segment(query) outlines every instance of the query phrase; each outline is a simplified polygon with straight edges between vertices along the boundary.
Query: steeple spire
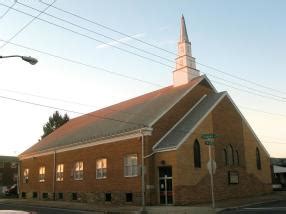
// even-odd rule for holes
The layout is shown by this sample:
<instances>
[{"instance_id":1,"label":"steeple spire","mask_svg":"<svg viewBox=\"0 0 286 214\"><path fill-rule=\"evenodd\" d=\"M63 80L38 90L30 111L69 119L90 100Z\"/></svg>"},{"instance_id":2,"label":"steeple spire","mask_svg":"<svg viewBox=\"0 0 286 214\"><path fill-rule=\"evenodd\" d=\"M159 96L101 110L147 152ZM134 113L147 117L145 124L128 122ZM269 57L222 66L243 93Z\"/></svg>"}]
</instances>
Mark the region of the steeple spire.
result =
<instances>
[{"instance_id":1,"label":"steeple spire","mask_svg":"<svg viewBox=\"0 0 286 214\"><path fill-rule=\"evenodd\" d=\"M182 14L181 21L180 36L178 44L178 55L176 59L176 68L173 72L173 83L174 87L186 84L191 81L194 77L200 76L200 71L196 69L196 64L195 59L192 55L191 48L191 42L189 41L186 27L185 22L184 16Z\"/></svg>"},{"instance_id":2,"label":"steeple spire","mask_svg":"<svg viewBox=\"0 0 286 214\"><path fill-rule=\"evenodd\" d=\"M189 42L188 36L186 28L184 16L182 14L181 21L181 26L180 37L180 41L178 42Z\"/></svg>"}]
</instances>

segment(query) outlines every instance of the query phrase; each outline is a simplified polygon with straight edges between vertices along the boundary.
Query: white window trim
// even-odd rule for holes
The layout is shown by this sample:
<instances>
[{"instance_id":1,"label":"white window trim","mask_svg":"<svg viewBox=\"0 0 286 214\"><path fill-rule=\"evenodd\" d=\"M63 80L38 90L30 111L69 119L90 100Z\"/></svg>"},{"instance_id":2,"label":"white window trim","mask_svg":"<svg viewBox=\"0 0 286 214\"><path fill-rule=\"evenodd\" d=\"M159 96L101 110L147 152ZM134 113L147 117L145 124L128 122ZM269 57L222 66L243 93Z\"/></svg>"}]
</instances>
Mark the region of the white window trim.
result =
<instances>
[{"instance_id":1,"label":"white window trim","mask_svg":"<svg viewBox=\"0 0 286 214\"><path fill-rule=\"evenodd\" d=\"M97 159L96 164L96 179L106 179L107 177L107 158L100 158L102 159ZM100 161L104 161L102 160L106 160L106 167L104 168L97 168L97 162ZM104 169L106 171L105 174L105 176L102 176L103 174ZM99 172L101 173L98 173Z\"/></svg>"},{"instance_id":2,"label":"white window trim","mask_svg":"<svg viewBox=\"0 0 286 214\"><path fill-rule=\"evenodd\" d=\"M45 182L45 178L46 172L45 166L41 166L39 169L39 182L42 182L40 183ZM41 174L41 169L44 169L44 173Z\"/></svg>"},{"instance_id":3,"label":"white window trim","mask_svg":"<svg viewBox=\"0 0 286 214\"><path fill-rule=\"evenodd\" d=\"M137 177L139 173L138 172L138 155L136 154L128 154L124 156L124 177L129 178L133 177ZM126 169L125 160L129 157L131 156L136 156L137 159L136 164L136 168L135 166L136 170L136 174L133 175L133 172L132 175L126 175ZM132 167L133 170L133 165L132 165L128 167Z\"/></svg>"},{"instance_id":4,"label":"white window trim","mask_svg":"<svg viewBox=\"0 0 286 214\"><path fill-rule=\"evenodd\" d=\"M63 181L64 179L64 164L58 164L57 166L56 177L56 181ZM62 166L60 169L60 171L58 171L58 166L62 165L60 166Z\"/></svg>"},{"instance_id":5,"label":"white window trim","mask_svg":"<svg viewBox=\"0 0 286 214\"><path fill-rule=\"evenodd\" d=\"M77 161L74 166L74 170L73 175L74 180L83 180L84 165L83 161ZM77 167L76 167L78 163L82 163L82 170L77 170Z\"/></svg>"}]
</instances>

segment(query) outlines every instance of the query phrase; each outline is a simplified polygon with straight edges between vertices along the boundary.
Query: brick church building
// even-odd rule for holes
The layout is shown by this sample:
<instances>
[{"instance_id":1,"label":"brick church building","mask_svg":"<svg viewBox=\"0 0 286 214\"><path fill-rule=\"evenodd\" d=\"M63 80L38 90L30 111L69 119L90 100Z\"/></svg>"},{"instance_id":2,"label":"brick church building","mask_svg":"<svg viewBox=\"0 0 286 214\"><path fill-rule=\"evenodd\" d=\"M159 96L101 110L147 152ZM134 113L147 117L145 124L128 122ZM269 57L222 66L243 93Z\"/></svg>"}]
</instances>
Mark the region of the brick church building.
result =
<instances>
[{"instance_id":1,"label":"brick church building","mask_svg":"<svg viewBox=\"0 0 286 214\"><path fill-rule=\"evenodd\" d=\"M217 200L263 194L271 191L270 157L250 126L227 92L218 92L207 77L197 70L185 24L182 16L180 38L178 44L178 56L176 60L176 67L173 73L173 85L143 95L73 119L31 147L20 155L20 194L22 198L28 198L54 200L70 200L102 204L106 203L140 205L158 205L163 204L182 205L210 201L210 174L208 169L209 155L214 159L213 166L214 195ZM216 136L210 146L206 144L204 138L212 135Z\"/></svg>"}]
</instances>

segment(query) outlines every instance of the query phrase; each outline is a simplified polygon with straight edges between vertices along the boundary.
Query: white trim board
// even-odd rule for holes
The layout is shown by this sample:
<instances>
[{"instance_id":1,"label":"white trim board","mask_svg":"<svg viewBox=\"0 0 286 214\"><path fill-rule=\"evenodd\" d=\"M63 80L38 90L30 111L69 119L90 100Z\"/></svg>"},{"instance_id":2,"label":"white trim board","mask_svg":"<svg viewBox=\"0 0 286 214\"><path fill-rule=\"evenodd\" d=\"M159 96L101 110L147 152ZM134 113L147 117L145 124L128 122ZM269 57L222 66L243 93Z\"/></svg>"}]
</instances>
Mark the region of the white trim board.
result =
<instances>
[{"instance_id":1,"label":"white trim board","mask_svg":"<svg viewBox=\"0 0 286 214\"><path fill-rule=\"evenodd\" d=\"M176 128L179 123L195 108L205 99L207 95L203 95L194 105L180 120L176 123L175 124L167 133L166 132L157 143L153 145L152 149L155 150L155 148L169 133Z\"/></svg>"},{"instance_id":2,"label":"white trim board","mask_svg":"<svg viewBox=\"0 0 286 214\"><path fill-rule=\"evenodd\" d=\"M213 90L217 93L217 91L210 81L207 77L206 75L203 75L199 77L202 78L202 79L192 86L181 96L180 96L178 100L170 106L156 118L150 123L149 122L149 127L151 127L160 119L169 111L182 99L192 90L204 80L206 80ZM198 76L197 78L199 78Z\"/></svg>"},{"instance_id":3,"label":"white trim board","mask_svg":"<svg viewBox=\"0 0 286 214\"><path fill-rule=\"evenodd\" d=\"M187 134L180 142L176 147L176 149L178 149L197 128L205 119L213 110L221 101L226 95L227 97L227 92L223 92L223 94L213 105L201 118L195 125Z\"/></svg>"},{"instance_id":4,"label":"white trim board","mask_svg":"<svg viewBox=\"0 0 286 214\"><path fill-rule=\"evenodd\" d=\"M139 129L120 136L115 136L110 138L98 140L83 144L70 145L58 147L53 148L44 150L39 152L32 153L25 155L20 155L19 158L20 160L27 159L35 157L43 156L53 154L54 152L59 153L85 148L92 147L98 145L116 142L119 141L126 140L138 137L141 137L142 135L146 136L150 136L152 132L152 128L142 128L144 129Z\"/></svg>"}]
</instances>

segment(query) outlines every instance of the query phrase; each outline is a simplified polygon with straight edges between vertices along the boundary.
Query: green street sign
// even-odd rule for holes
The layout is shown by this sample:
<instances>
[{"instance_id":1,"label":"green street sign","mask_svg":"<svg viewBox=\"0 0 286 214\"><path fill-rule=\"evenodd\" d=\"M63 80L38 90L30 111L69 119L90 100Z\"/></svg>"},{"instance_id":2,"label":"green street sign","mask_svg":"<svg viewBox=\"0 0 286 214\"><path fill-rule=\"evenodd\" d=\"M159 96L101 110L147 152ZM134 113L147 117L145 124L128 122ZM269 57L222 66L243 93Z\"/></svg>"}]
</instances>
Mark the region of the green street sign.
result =
<instances>
[{"instance_id":1,"label":"green street sign","mask_svg":"<svg viewBox=\"0 0 286 214\"><path fill-rule=\"evenodd\" d=\"M213 145L215 143L211 141L205 141L205 144L208 145Z\"/></svg>"},{"instance_id":2,"label":"green street sign","mask_svg":"<svg viewBox=\"0 0 286 214\"><path fill-rule=\"evenodd\" d=\"M211 133L207 133L209 134L203 134L202 133L201 138L206 140L211 139L217 138L218 136L218 135Z\"/></svg>"}]
</instances>

